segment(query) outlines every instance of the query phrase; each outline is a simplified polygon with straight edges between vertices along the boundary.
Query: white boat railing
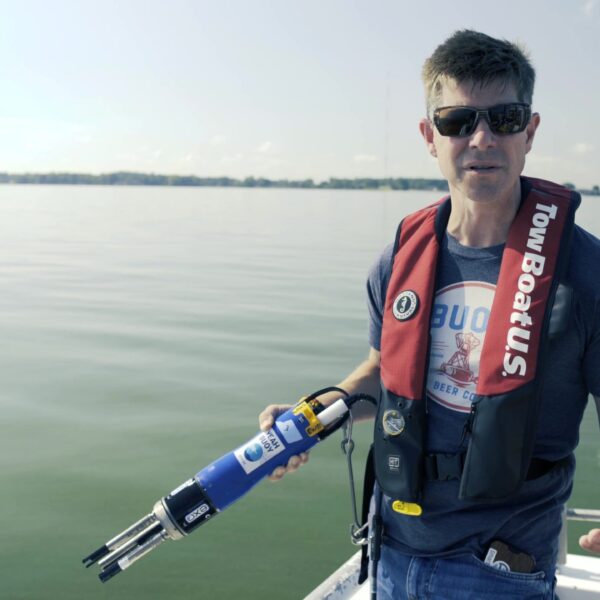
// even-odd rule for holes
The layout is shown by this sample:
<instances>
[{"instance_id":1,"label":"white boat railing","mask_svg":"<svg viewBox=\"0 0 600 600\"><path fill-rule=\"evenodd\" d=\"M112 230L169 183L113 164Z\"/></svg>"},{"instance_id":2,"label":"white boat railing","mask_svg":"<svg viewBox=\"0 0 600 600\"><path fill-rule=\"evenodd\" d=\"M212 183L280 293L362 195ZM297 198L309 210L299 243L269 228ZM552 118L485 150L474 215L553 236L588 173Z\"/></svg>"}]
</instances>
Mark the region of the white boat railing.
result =
<instances>
[{"instance_id":1,"label":"white boat railing","mask_svg":"<svg viewBox=\"0 0 600 600\"><path fill-rule=\"evenodd\" d=\"M567 522L570 520L577 521L600 522L600 510L588 509L567 508L563 516L563 524L559 540L559 552L557 561L558 565L563 565L567 563L568 541L568 534L567 536L568 527Z\"/></svg>"},{"instance_id":2,"label":"white boat railing","mask_svg":"<svg viewBox=\"0 0 600 600\"><path fill-rule=\"evenodd\" d=\"M558 592L561 600L600 600L600 557L595 557L567 554L567 520L600 522L600 510L586 509L567 509L564 514L559 543L559 552L557 576L558 582ZM369 598L367 581L360 587L357 582L360 565L360 550L303 599L306 600L365 600Z\"/></svg>"}]
</instances>

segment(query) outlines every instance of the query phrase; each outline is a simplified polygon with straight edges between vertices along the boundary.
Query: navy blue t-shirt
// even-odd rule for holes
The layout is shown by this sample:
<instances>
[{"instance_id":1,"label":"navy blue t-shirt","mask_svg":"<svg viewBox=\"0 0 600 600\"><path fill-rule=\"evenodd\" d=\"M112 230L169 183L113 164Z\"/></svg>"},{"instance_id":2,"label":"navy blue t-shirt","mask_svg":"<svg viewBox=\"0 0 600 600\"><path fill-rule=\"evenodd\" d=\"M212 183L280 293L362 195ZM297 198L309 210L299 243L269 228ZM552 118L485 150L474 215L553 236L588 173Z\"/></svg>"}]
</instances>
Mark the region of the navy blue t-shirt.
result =
<instances>
[{"instance_id":1,"label":"navy blue t-shirt","mask_svg":"<svg viewBox=\"0 0 600 600\"><path fill-rule=\"evenodd\" d=\"M577 226L573 235L568 278L575 292L574 306L566 333L550 343L548 362L542 377L542 400L533 456L554 461L568 457L568 465L525 483L521 490L509 501L482 504L458 499L458 480L425 482L422 517L402 516L392 511L387 500L382 505L386 536L392 537L394 546L409 554L427 556L455 555L467 552L483 557L491 541L499 539L534 557L539 570L550 571L555 562L563 507L571 492L575 465L573 451L577 445L579 428L589 394L600 395L600 280L595 274L600 263L600 240ZM482 248L464 247L451 235L445 234L440 252L438 278L431 322L431 345L427 386L428 417L427 426L427 451L454 453L465 448L461 440L479 370L479 360L499 271L504 245ZM369 337L372 348L380 350L383 308L391 270L393 246L389 245L370 271L367 287L370 319Z\"/></svg>"}]
</instances>

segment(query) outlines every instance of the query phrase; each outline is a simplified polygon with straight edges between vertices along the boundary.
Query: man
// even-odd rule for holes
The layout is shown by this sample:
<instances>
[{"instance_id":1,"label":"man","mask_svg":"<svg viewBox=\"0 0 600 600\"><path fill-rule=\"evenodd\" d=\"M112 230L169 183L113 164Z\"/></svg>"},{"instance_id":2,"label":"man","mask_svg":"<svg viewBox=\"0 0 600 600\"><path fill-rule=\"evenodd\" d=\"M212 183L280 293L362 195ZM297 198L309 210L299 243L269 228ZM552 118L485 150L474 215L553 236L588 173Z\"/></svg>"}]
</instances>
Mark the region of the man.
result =
<instances>
[{"instance_id":1,"label":"man","mask_svg":"<svg viewBox=\"0 0 600 600\"><path fill-rule=\"evenodd\" d=\"M541 119L531 108L535 71L519 47L473 31L459 31L436 49L423 68L428 113L418 127L449 185L451 200L405 218L395 244L386 248L368 277L371 353L339 386L350 393L365 392L380 398L375 430L376 505L383 523L383 542L378 573L378 598L554 598L555 570L562 510L571 492L578 431L589 393L595 396L600 415L600 283L592 274L600 259L600 241L570 222L578 197L553 184L520 177ZM581 547L600 552L600 529L596 529L580 539ZM268 428L284 406L269 406L259 417L261 428ZM275 480L308 460L303 454L272 474ZM320 399L325 405L337 398L330 393Z\"/></svg>"}]
</instances>

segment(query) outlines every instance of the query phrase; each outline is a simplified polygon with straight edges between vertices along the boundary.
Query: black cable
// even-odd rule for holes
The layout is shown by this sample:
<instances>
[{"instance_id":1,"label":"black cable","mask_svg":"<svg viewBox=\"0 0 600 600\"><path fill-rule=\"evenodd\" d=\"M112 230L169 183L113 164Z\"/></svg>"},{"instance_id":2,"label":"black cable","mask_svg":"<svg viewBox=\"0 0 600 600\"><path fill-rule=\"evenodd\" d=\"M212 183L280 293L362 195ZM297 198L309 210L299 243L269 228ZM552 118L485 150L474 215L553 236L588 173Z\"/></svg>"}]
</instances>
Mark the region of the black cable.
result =
<instances>
[{"instance_id":1,"label":"black cable","mask_svg":"<svg viewBox=\"0 0 600 600\"><path fill-rule=\"evenodd\" d=\"M346 398L347 402L346 403L349 407L357 402L362 400L367 401L371 403L375 406L377 406L377 402L376 398L368 394L364 393L357 394L353 394Z\"/></svg>"},{"instance_id":2,"label":"black cable","mask_svg":"<svg viewBox=\"0 0 600 600\"><path fill-rule=\"evenodd\" d=\"M367 401L377 406L377 400L371 395L362 393L350 395L340 388L335 387L323 388L327 391L339 391L345 394L344 402L349 409L355 404L360 401ZM350 416L350 410L345 414L339 420L329 427L323 432L319 436L321 440L325 439L340 429L347 421ZM324 392L322 390L317 393L317 396Z\"/></svg>"},{"instance_id":3,"label":"black cable","mask_svg":"<svg viewBox=\"0 0 600 600\"><path fill-rule=\"evenodd\" d=\"M350 397L350 394L341 388L334 386L330 386L321 389L312 393L304 399L308 401L315 399L319 396L325 393L334 392L338 392L343 394L346 399Z\"/></svg>"}]
</instances>

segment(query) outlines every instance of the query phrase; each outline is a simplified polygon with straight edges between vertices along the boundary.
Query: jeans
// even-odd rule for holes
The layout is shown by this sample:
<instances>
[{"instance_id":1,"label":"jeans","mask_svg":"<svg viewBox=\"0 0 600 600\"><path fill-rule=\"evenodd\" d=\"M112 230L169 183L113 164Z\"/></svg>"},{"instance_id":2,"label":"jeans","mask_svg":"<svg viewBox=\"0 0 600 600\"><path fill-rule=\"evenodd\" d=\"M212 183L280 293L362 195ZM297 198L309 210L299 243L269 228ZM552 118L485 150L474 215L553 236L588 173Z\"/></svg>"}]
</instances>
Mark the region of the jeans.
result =
<instances>
[{"instance_id":1,"label":"jeans","mask_svg":"<svg viewBox=\"0 0 600 600\"><path fill-rule=\"evenodd\" d=\"M377 600L556 600L554 593L555 579L548 581L545 572L527 573L505 572L486 564L474 556L469 555L447 558L426 558L404 555L383 544L377 575Z\"/></svg>"}]
</instances>

